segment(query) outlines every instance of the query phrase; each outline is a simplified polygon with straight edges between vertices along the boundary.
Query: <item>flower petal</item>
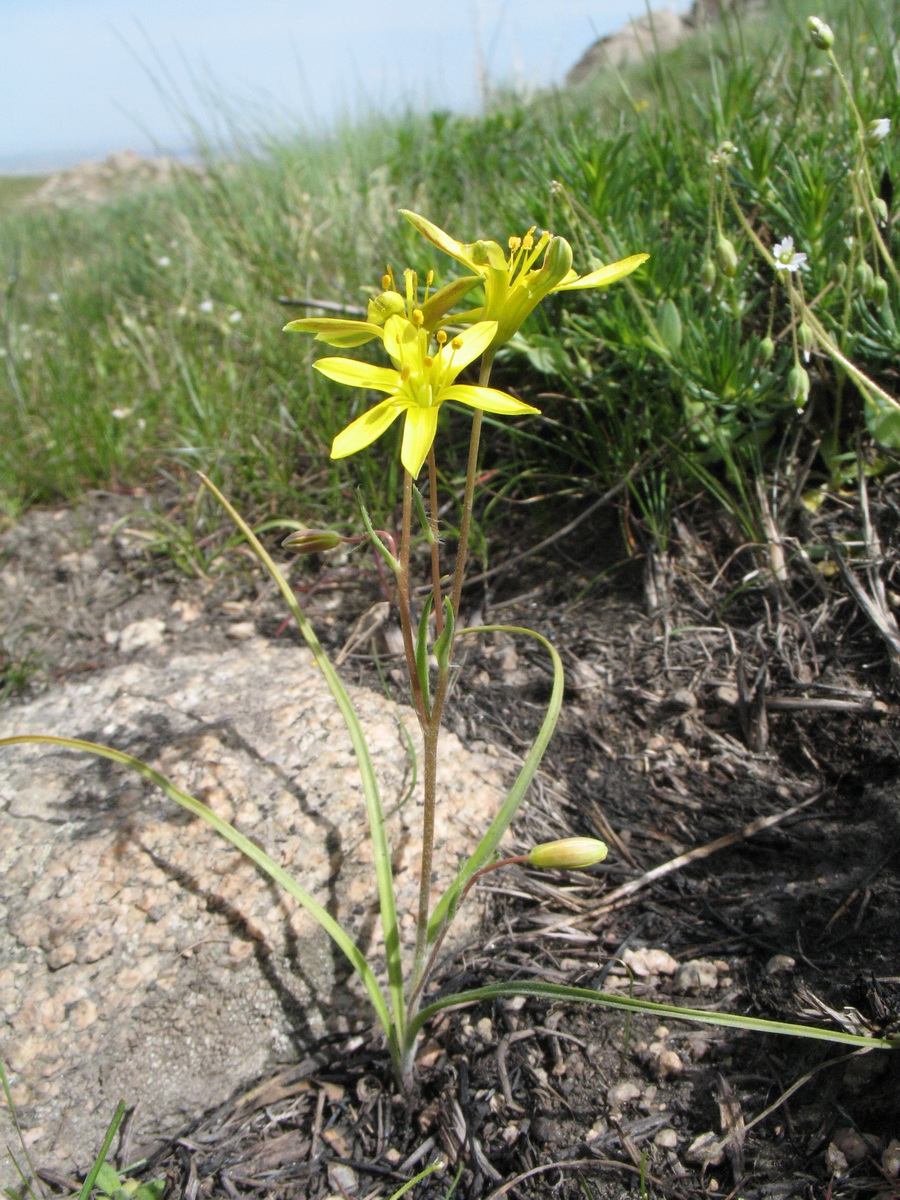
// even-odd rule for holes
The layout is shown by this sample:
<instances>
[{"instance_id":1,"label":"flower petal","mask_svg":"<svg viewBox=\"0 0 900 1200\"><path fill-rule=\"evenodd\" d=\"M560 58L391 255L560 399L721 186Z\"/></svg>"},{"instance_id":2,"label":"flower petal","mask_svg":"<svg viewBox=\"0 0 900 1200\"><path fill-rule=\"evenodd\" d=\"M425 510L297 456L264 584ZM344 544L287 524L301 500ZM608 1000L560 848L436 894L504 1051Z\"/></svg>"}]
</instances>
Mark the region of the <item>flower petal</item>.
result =
<instances>
[{"instance_id":1,"label":"flower petal","mask_svg":"<svg viewBox=\"0 0 900 1200\"><path fill-rule=\"evenodd\" d=\"M560 284L554 290L555 292L606 286L619 280L630 274L650 257L648 253L640 253L606 266L588 274Z\"/></svg>"},{"instance_id":2,"label":"flower petal","mask_svg":"<svg viewBox=\"0 0 900 1200\"><path fill-rule=\"evenodd\" d=\"M435 439L440 405L429 407L414 406L407 409L401 452L401 460L404 467L414 479L418 474Z\"/></svg>"},{"instance_id":3,"label":"flower petal","mask_svg":"<svg viewBox=\"0 0 900 1200\"><path fill-rule=\"evenodd\" d=\"M498 325L496 321L480 321L466 328L445 344L439 353L443 370L452 366L452 373L454 377L466 366L480 356L492 341L496 333Z\"/></svg>"},{"instance_id":4,"label":"flower petal","mask_svg":"<svg viewBox=\"0 0 900 1200\"><path fill-rule=\"evenodd\" d=\"M417 326L404 316L394 315L386 321L384 329L384 343L386 351L394 362L399 365L408 362L412 365L419 365L418 361L426 352L428 336L424 329ZM410 360L416 360L415 364Z\"/></svg>"},{"instance_id":5,"label":"flower petal","mask_svg":"<svg viewBox=\"0 0 900 1200\"><path fill-rule=\"evenodd\" d=\"M453 400L484 411L504 415L519 415L540 413L539 409L520 401L497 389L468 385L454 385L441 392L441 401Z\"/></svg>"},{"instance_id":6,"label":"flower petal","mask_svg":"<svg viewBox=\"0 0 900 1200\"><path fill-rule=\"evenodd\" d=\"M340 383L390 393L395 392L400 385L399 373L395 370L350 359L338 358L325 358L315 361L313 366L328 378Z\"/></svg>"},{"instance_id":7,"label":"flower petal","mask_svg":"<svg viewBox=\"0 0 900 1200\"><path fill-rule=\"evenodd\" d=\"M386 431L401 413L404 406L389 398L384 400L355 420L334 438L331 451L331 458L343 458L367 447Z\"/></svg>"},{"instance_id":8,"label":"flower petal","mask_svg":"<svg viewBox=\"0 0 900 1200\"><path fill-rule=\"evenodd\" d=\"M440 249L465 265L471 270L477 270L477 265L471 260L471 247L458 242L426 218L409 210L400 209L400 213L409 221L418 232Z\"/></svg>"},{"instance_id":9,"label":"flower petal","mask_svg":"<svg viewBox=\"0 0 900 1200\"><path fill-rule=\"evenodd\" d=\"M315 340L340 348L350 348L361 345L383 334L379 326L369 322L357 320L336 318L302 318L290 322L283 327L284 331L311 333L315 334Z\"/></svg>"}]
</instances>

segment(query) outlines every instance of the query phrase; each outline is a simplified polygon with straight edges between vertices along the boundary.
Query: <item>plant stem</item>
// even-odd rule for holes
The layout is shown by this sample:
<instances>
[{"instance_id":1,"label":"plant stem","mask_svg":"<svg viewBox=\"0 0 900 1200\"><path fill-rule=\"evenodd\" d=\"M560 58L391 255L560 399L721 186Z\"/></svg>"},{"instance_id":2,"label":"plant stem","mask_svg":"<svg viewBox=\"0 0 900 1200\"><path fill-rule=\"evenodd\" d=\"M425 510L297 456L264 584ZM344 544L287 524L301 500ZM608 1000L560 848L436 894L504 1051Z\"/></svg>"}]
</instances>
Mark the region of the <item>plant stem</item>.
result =
<instances>
[{"instance_id":1,"label":"plant stem","mask_svg":"<svg viewBox=\"0 0 900 1200\"><path fill-rule=\"evenodd\" d=\"M428 460L429 484L429 501L428 512L431 531L431 561L433 600L433 609L435 617L435 636L440 636L444 626L444 616L441 589L440 553L438 521L437 477L435 453L433 444L429 451Z\"/></svg>"},{"instance_id":2,"label":"plant stem","mask_svg":"<svg viewBox=\"0 0 900 1200\"><path fill-rule=\"evenodd\" d=\"M409 567L410 553L413 480L409 472L404 471L403 503L399 568L397 572L397 590L402 636L412 696L422 730L428 731L429 716L419 680L416 662L411 618Z\"/></svg>"},{"instance_id":3,"label":"plant stem","mask_svg":"<svg viewBox=\"0 0 900 1200\"><path fill-rule=\"evenodd\" d=\"M416 927L416 946L412 977L413 987L423 983L426 976L425 963L430 903L436 803L436 780L439 736L443 711L449 684L450 671L449 655L447 663L440 668L427 723L424 727L422 856L420 870L419 900ZM455 629L457 625L463 585L477 471L482 415L481 410L475 410L470 441L466 481L451 597ZM494 356L487 351L482 359L479 376L479 386L488 386ZM435 594L435 607L440 597Z\"/></svg>"}]
</instances>

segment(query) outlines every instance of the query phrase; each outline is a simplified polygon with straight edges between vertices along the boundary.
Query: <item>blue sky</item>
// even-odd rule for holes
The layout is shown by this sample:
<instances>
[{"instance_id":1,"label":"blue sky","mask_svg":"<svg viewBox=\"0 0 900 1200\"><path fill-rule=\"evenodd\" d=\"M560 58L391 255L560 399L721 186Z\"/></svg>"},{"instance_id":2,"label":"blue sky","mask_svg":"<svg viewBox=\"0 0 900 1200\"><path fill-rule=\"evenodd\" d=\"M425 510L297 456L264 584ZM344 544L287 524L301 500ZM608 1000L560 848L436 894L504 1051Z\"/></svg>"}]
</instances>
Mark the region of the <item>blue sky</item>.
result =
<instances>
[{"instance_id":1,"label":"blue sky","mask_svg":"<svg viewBox=\"0 0 900 1200\"><path fill-rule=\"evenodd\" d=\"M199 120L208 119L218 95L244 110L267 113L267 123L325 128L334 119L376 109L388 112L406 103L471 111L477 107L484 73L495 83L545 86L559 82L590 42L647 10L644 0L414 0L0 0L0 41L4 66L0 74L0 170L52 169L128 147L142 153L185 150L189 142L174 97ZM653 4L686 12L690 0L659 0Z\"/></svg>"}]
</instances>

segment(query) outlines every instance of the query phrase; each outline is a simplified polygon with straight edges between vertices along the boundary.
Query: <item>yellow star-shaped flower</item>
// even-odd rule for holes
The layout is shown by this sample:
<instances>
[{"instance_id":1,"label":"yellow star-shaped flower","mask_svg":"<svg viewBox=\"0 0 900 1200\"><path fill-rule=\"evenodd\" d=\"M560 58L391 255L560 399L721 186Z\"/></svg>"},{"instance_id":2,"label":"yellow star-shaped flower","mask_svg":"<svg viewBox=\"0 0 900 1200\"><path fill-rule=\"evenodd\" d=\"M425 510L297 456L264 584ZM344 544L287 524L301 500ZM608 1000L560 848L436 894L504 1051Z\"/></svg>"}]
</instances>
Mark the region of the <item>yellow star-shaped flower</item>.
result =
<instances>
[{"instance_id":1,"label":"yellow star-shaped flower","mask_svg":"<svg viewBox=\"0 0 900 1200\"><path fill-rule=\"evenodd\" d=\"M424 237L482 279L486 298L482 307L453 318L458 321L473 320L497 321L497 330L490 348L494 351L509 340L540 301L549 293L607 286L627 276L650 257L647 253L636 254L579 277L572 267L572 251L567 239L544 232L535 241L533 228L523 237L510 237L508 254L494 241L481 240L467 244L460 243L424 217L407 210L399 211ZM534 265L543 253L543 260L539 266Z\"/></svg>"},{"instance_id":2,"label":"yellow star-shaped flower","mask_svg":"<svg viewBox=\"0 0 900 1200\"><path fill-rule=\"evenodd\" d=\"M394 364L393 369L344 358L323 358L312 365L324 375L337 382L387 393L387 398L358 418L335 437L330 456L343 458L367 447L386 431L400 415L406 415L400 456L404 467L414 477L418 474L434 441L440 407L445 401L455 401L486 412L504 415L533 414L539 410L496 389L454 382L462 369L482 354L496 337L497 322L480 320L449 340L442 330L436 335L437 349L431 354L431 337L422 324L395 314L384 322L383 343Z\"/></svg>"}]
</instances>

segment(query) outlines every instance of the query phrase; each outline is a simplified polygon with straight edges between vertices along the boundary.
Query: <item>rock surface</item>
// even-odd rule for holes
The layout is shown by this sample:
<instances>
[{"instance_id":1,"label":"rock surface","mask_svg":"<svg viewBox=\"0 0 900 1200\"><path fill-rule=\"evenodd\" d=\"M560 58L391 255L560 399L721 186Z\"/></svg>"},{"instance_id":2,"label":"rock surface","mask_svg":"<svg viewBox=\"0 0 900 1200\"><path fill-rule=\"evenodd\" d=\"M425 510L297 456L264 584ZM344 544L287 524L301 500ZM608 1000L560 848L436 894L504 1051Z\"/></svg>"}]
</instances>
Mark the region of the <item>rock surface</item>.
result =
<instances>
[{"instance_id":1,"label":"rock surface","mask_svg":"<svg viewBox=\"0 0 900 1200\"><path fill-rule=\"evenodd\" d=\"M14 1098L38 1163L85 1167L120 1097L138 1105L135 1145L224 1100L277 1061L294 1058L309 1038L369 1016L358 987L346 987L346 963L312 919L215 833L124 767L49 745L0 750L0 1006L3 1016L1 1053L11 1072ZM216 654L150 646L140 659L58 687L28 704L0 710L0 734L57 733L103 742L143 759L254 838L350 929L367 954L381 941L361 785L346 730L309 652L256 637ZM370 691L350 691L367 732L389 824L404 942L410 948L421 811L407 744L420 742L413 714ZM472 848L501 801L505 771L493 755L466 750L452 734L444 735L434 891L449 884L461 855ZM455 930L464 937L479 917L471 902ZM0 1141L13 1145L6 1113L0 1109ZM7 1162L3 1182L16 1181Z\"/></svg>"}]
</instances>

